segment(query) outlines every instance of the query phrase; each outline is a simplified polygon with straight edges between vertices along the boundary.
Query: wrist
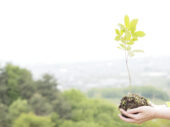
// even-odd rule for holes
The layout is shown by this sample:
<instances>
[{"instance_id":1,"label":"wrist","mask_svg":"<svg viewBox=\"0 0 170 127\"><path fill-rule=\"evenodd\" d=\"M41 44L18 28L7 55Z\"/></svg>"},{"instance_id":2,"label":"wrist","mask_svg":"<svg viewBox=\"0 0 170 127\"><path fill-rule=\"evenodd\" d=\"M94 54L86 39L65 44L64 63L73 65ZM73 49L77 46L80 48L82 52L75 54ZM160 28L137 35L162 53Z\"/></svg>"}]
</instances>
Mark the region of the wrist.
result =
<instances>
[{"instance_id":1,"label":"wrist","mask_svg":"<svg viewBox=\"0 0 170 127\"><path fill-rule=\"evenodd\" d=\"M153 110L153 119L156 119L160 117L160 111L159 113L160 109L161 108L154 107Z\"/></svg>"},{"instance_id":2,"label":"wrist","mask_svg":"<svg viewBox=\"0 0 170 127\"><path fill-rule=\"evenodd\" d=\"M155 107L154 110L154 118L163 119L170 119L170 114L169 116L170 111L170 108L164 106L160 107L162 106L159 107Z\"/></svg>"}]
</instances>

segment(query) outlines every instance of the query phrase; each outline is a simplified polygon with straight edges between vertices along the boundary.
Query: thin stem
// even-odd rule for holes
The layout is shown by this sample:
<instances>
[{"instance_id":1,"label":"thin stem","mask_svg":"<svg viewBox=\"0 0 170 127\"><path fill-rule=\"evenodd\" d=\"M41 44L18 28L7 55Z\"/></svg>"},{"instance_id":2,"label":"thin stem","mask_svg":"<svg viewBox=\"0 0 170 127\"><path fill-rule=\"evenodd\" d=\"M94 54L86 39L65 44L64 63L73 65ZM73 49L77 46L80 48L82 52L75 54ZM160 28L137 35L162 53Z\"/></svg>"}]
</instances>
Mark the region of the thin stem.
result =
<instances>
[{"instance_id":1,"label":"thin stem","mask_svg":"<svg viewBox=\"0 0 170 127\"><path fill-rule=\"evenodd\" d=\"M125 51L125 55L126 67L128 72L129 84L129 91L132 92L132 83L130 71L128 64L128 54L126 49Z\"/></svg>"}]
</instances>

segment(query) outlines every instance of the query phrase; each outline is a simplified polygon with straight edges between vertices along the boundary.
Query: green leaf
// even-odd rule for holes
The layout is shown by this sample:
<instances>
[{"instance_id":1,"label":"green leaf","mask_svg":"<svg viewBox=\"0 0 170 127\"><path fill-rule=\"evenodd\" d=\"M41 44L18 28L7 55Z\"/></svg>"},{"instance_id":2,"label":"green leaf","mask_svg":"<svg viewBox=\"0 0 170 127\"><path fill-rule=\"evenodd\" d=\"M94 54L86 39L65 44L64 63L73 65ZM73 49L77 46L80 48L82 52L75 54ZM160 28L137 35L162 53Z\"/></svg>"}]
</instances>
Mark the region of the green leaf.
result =
<instances>
[{"instance_id":1,"label":"green leaf","mask_svg":"<svg viewBox=\"0 0 170 127\"><path fill-rule=\"evenodd\" d=\"M125 34L125 38L126 40L130 40L131 36L131 33L128 31L126 31Z\"/></svg>"},{"instance_id":2,"label":"green leaf","mask_svg":"<svg viewBox=\"0 0 170 127\"><path fill-rule=\"evenodd\" d=\"M124 44L120 44L120 47L124 49L125 50L126 50L126 46Z\"/></svg>"},{"instance_id":3,"label":"green leaf","mask_svg":"<svg viewBox=\"0 0 170 127\"><path fill-rule=\"evenodd\" d=\"M126 43L129 45L133 45L134 43L134 41L130 41Z\"/></svg>"},{"instance_id":4,"label":"green leaf","mask_svg":"<svg viewBox=\"0 0 170 127\"><path fill-rule=\"evenodd\" d=\"M124 33L125 31L125 26L122 24L118 24L120 28Z\"/></svg>"},{"instance_id":5,"label":"green leaf","mask_svg":"<svg viewBox=\"0 0 170 127\"><path fill-rule=\"evenodd\" d=\"M134 37L130 40L133 41L137 41L139 39L136 37Z\"/></svg>"},{"instance_id":6,"label":"green leaf","mask_svg":"<svg viewBox=\"0 0 170 127\"><path fill-rule=\"evenodd\" d=\"M142 50L133 50L133 52L139 52L144 53L144 51Z\"/></svg>"},{"instance_id":7,"label":"green leaf","mask_svg":"<svg viewBox=\"0 0 170 127\"><path fill-rule=\"evenodd\" d=\"M136 30L136 26L138 22L138 19L133 19L130 23L130 29L133 34Z\"/></svg>"},{"instance_id":8,"label":"green leaf","mask_svg":"<svg viewBox=\"0 0 170 127\"><path fill-rule=\"evenodd\" d=\"M120 35L119 35L115 37L116 42L117 41L120 41Z\"/></svg>"},{"instance_id":9,"label":"green leaf","mask_svg":"<svg viewBox=\"0 0 170 127\"><path fill-rule=\"evenodd\" d=\"M145 52L142 50L132 50L131 48L132 44L133 46L136 40L137 42L138 38L138 37L142 37L146 35L145 34L143 31L136 31L136 27L138 22L138 19L134 19L130 21L129 18L129 16L127 15L125 15L124 20L124 24L118 24L120 28L121 29L115 29L115 31L117 35L115 38L115 40L120 41L121 41L119 48L118 46L117 48L128 51L129 56L135 56L133 55L137 52Z\"/></svg>"},{"instance_id":10,"label":"green leaf","mask_svg":"<svg viewBox=\"0 0 170 127\"><path fill-rule=\"evenodd\" d=\"M119 35L120 35L120 33L118 29L115 29L116 34Z\"/></svg>"},{"instance_id":11,"label":"green leaf","mask_svg":"<svg viewBox=\"0 0 170 127\"><path fill-rule=\"evenodd\" d=\"M124 20L125 26L128 27L129 27L129 16L127 15L125 15Z\"/></svg>"},{"instance_id":12,"label":"green leaf","mask_svg":"<svg viewBox=\"0 0 170 127\"><path fill-rule=\"evenodd\" d=\"M122 43L126 44L126 40L122 37L120 39Z\"/></svg>"},{"instance_id":13,"label":"green leaf","mask_svg":"<svg viewBox=\"0 0 170 127\"><path fill-rule=\"evenodd\" d=\"M146 34L142 31L138 31L134 33L136 34L135 35L138 37L144 37L145 35Z\"/></svg>"},{"instance_id":14,"label":"green leaf","mask_svg":"<svg viewBox=\"0 0 170 127\"><path fill-rule=\"evenodd\" d=\"M124 33L122 29L120 32L120 35L124 35L122 34Z\"/></svg>"}]
</instances>

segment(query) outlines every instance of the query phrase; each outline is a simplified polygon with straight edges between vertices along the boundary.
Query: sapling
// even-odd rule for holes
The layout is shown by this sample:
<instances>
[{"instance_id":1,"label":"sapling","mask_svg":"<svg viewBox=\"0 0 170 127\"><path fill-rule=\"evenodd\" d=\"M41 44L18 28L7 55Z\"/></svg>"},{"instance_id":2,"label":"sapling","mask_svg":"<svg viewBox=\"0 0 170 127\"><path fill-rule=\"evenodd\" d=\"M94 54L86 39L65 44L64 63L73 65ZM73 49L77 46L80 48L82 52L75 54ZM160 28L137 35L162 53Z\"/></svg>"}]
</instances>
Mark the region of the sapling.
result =
<instances>
[{"instance_id":1,"label":"sapling","mask_svg":"<svg viewBox=\"0 0 170 127\"><path fill-rule=\"evenodd\" d=\"M132 81L130 72L128 64L128 58L131 57L132 57L136 54L134 53L141 52L145 52L142 50L136 49L132 49L132 47L138 39L140 37L144 37L145 35L146 34L142 31L136 31L136 26L138 22L138 19L133 19L131 22L129 19L128 15L125 15L124 20L124 25L122 24L118 24L120 28L121 29L115 29L116 34L117 34L115 38L115 40L120 42L119 45L119 47L116 47L124 51L125 56L126 66L128 73L129 82L130 92L132 88Z\"/></svg>"},{"instance_id":2,"label":"sapling","mask_svg":"<svg viewBox=\"0 0 170 127\"><path fill-rule=\"evenodd\" d=\"M145 51L138 49L133 49L132 47L135 43L140 37L144 37L145 35L146 34L142 31L136 31L136 27L138 22L138 19L134 19L130 21L128 15L125 15L124 20L124 24L118 24L119 28L120 29L115 29L116 35L115 40L118 41L119 41L119 45L120 46L116 47L124 51L125 61L128 74L129 84L129 92L128 96L123 97L120 104L119 108L122 108L126 110L129 109L134 108L145 105L149 105L146 99L145 98L140 96L136 94L132 94L132 80L130 71L129 67L128 62L129 57L132 57L136 54L134 53L143 52Z\"/></svg>"}]
</instances>

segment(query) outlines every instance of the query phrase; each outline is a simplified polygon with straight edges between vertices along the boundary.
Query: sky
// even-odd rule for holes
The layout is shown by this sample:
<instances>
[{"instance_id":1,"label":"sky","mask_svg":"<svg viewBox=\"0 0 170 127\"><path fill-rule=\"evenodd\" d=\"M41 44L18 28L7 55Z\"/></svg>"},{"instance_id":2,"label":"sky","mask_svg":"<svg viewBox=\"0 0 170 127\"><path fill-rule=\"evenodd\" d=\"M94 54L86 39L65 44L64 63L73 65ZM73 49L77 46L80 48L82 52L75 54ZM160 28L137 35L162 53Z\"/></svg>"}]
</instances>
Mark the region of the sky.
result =
<instances>
[{"instance_id":1,"label":"sky","mask_svg":"<svg viewBox=\"0 0 170 127\"><path fill-rule=\"evenodd\" d=\"M130 19L138 18L139 20L137 30L141 30L145 32L146 36L137 42L134 47L136 49L141 49L145 51L145 53L136 55L135 57L145 57L170 56L170 18L169 11L170 13L169 0L14 0L4 0L0 2L0 62L9 62L16 63L20 65L37 64L47 64L66 63L79 62L98 61L118 59L123 59L124 57L123 52L117 49L118 43L114 40L115 36L115 29L118 28L117 23L123 23L123 19L126 14L129 15Z\"/></svg>"}]
</instances>

